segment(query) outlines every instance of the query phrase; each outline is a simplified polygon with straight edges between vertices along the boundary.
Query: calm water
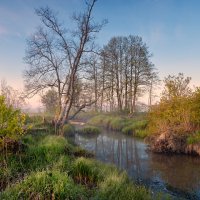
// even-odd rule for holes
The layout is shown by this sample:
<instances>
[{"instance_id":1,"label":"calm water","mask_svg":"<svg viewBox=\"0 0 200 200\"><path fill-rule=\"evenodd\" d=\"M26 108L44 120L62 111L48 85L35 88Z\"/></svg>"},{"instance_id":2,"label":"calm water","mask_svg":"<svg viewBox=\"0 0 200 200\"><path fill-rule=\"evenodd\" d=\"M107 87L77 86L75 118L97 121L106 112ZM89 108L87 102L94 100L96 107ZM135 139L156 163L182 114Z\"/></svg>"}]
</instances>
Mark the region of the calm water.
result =
<instances>
[{"instance_id":1,"label":"calm water","mask_svg":"<svg viewBox=\"0 0 200 200\"><path fill-rule=\"evenodd\" d=\"M182 199L200 199L200 158L182 155L166 155L156 154L149 152L146 144L142 141L138 139L127 136L117 132L112 132L103 130L101 134L97 136L92 137L88 137L82 136L78 134L75 135L75 142L82 147L94 153L97 159L107 163L111 163L115 164L118 168L126 170L129 176L135 180L136 182L144 184L148 187L155 191L161 191L166 192L175 198Z\"/></svg>"}]
</instances>

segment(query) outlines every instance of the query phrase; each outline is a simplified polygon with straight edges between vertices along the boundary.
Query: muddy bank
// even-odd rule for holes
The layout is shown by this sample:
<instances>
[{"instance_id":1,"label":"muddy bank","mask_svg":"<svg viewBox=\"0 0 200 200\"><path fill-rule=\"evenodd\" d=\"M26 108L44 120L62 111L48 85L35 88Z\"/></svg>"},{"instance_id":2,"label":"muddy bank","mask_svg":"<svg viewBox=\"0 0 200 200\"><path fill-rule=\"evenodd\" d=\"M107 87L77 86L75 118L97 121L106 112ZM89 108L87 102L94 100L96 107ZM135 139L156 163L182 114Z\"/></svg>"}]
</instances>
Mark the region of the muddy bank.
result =
<instances>
[{"instance_id":1,"label":"muddy bank","mask_svg":"<svg viewBox=\"0 0 200 200\"><path fill-rule=\"evenodd\" d=\"M146 139L146 140L149 144L150 148L151 151L159 153L174 153L181 154L196 155L200 156L200 145L199 143L195 144L187 144L187 135L179 134L166 133L162 133L162 134L154 136L152 136Z\"/></svg>"}]
</instances>

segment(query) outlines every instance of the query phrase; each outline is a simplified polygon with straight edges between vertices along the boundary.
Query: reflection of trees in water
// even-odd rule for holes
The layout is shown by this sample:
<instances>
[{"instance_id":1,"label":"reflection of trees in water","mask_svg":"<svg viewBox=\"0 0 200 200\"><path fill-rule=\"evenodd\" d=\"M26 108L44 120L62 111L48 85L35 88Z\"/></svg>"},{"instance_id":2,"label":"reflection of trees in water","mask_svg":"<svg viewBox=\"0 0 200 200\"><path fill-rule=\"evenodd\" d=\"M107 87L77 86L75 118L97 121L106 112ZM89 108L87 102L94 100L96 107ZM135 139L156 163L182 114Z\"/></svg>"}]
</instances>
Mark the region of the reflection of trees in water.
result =
<instances>
[{"instance_id":1,"label":"reflection of trees in water","mask_svg":"<svg viewBox=\"0 0 200 200\"><path fill-rule=\"evenodd\" d=\"M116 165L120 168L123 169L130 169L134 170L134 176L139 177L140 177L141 171L141 166L139 153L137 143L135 140L128 138L116 137L115 135L115 138L111 137L104 137L101 135L95 143L95 148L96 154L100 155L103 160L107 159L111 162Z\"/></svg>"},{"instance_id":2,"label":"reflection of trees in water","mask_svg":"<svg viewBox=\"0 0 200 200\"><path fill-rule=\"evenodd\" d=\"M184 156L169 156L158 154L149 153L148 156L144 151L143 147L141 148L141 143L136 140L132 138L127 137L117 133L109 133L104 135L102 134L97 137L89 138L85 138L80 136L76 139L78 144L80 144L90 150L94 151L99 159L108 162L108 161L118 166L119 168L126 169L131 176L135 178L141 178L144 180L154 180L155 177L159 177L163 179L163 181L167 183L173 187L185 190L188 188L199 189L200 187L200 160L198 157ZM145 154L145 158L141 157Z\"/></svg>"},{"instance_id":3,"label":"reflection of trees in water","mask_svg":"<svg viewBox=\"0 0 200 200\"><path fill-rule=\"evenodd\" d=\"M199 189L200 185L200 159L197 157L193 157L181 155L180 156L176 155L170 155L170 156L158 154L151 154L150 165L150 167L156 171L161 175L162 179L170 185L176 188L182 189L183 190L187 190L188 188L196 190Z\"/></svg>"}]
</instances>

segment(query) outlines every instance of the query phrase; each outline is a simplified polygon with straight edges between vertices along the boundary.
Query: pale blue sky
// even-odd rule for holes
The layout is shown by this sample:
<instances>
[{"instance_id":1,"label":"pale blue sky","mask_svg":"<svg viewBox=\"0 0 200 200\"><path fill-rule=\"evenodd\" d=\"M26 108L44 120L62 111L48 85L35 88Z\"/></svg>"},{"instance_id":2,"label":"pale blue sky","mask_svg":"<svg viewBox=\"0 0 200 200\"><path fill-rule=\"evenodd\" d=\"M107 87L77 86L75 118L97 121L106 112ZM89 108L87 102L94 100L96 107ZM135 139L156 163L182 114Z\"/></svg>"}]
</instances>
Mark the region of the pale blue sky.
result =
<instances>
[{"instance_id":1,"label":"pale blue sky","mask_svg":"<svg viewBox=\"0 0 200 200\"><path fill-rule=\"evenodd\" d=\"M98 21L102 19L107 18L109 22L103 29L98 36L98 41L99 45L104 45L113 36L119 36L132 34L141 36L146 43L153 55L152 61L159 70L161 78L170 74L176 74L181 71L186 75L192 77L193 84L200 85L200 32L200 0L98 0L94 12L95 19ZM69 18L73 11L79 11L83 6L83 0L0 0L0 79L4 78L12 86L18 88L23 88L22 72L25 67L23 59L25 53L26 41L27 37L32 33L39 24L39 20L34 13L34 9L43 6L48 6L56 10L61 17L61 20L66 22L70 26Z\"/></svg>"}]
</instances>

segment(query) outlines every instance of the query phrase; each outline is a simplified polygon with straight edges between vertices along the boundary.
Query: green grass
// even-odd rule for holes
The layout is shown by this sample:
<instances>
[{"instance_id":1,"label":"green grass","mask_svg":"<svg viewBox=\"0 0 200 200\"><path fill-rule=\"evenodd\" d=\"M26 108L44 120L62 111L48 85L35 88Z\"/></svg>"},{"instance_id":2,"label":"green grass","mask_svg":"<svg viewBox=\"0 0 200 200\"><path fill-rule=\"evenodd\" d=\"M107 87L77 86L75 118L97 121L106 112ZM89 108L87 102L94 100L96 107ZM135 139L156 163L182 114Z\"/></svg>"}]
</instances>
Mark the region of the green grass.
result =
<instances>
[{"instance_id":1,"label":"green grass","mask_svg":"<svg viewBox=\"0 0 200 200\"><path fill-rule=\"evenodd\" d=\"M84 127L78 131L80 132L78 133L90 135L95 134L99 134L100 132L100 128L93 126L87 126L85 127Z\"/></svg>"},{"instance_id":2,"label":"green grass","mask_svg":"<svg viewBox=\"0 0 200 200\"><path fill-rule=\"evenodd\" d=\"M133 133L135 137L144 138L148 136L149 134L148 130L144 129L139 129L135 130L135 133Z\"/></svg>"},{"instance_id":3,"label":"green grass","mask_svg":"<svg viewBox=\"0 0 200 200\"><path fill-rule=\"evenodd\" d=\"M114 117L110 122L109 127L111 130L120 131L121 131L125 124L125 119L120 117Z\"/></svg>"},{"instance_id":4,"label":"green grass","mask_svg":"<svg viewBox=\"0 0 200 200\"><path fill-rule=\"evenodd\" d=\"M153 199L152 195L147 189L142 186L139 186L130 181L126 173L118 170L117 168L111 165L107 165L90 158L89 153L77 146L70 144L66 138L59 136L49 135L46 133L28 135L23 137L22 142L26 147L23 151L18 154L8 154L7 167L4 166L0 171L0 180L1 186L0 199L48 199L67 199L71 200L76 199L95 199L93 200L116 199L124 200L133 199Z\"/></svg>"},{"instance_id":5,"label":"green grass","mask_svg":"<svg viewBox=\"0 0 200 200\"><path fill-rule=\"evenodd\" d=\"M134 200L132 199L139 200L148 200L152 199L150 192L143 187L141 186L137 186L130 182L128 179L126 174L122 174L118 175L114 174L110 174L102 183L101 182L99 188L100 186L99 192L96 199L107 200L114 200L112 199L119 200Z\"/></svg>"},{"instance_id":6,"label":"green grass","mask_svg":"<svg viewBox=\"0 0 200 200\"><path fill-rule=\"evenodd\" d=\"M69 199L73 200L80 199L87 199L86 196L86 192L84 188L79 185L76 185L72 179L72 178L68 176L65 172L61 172L58 170L44 170L42 171L34 172L25 178L22 182L17 184L13 187L8 188L4 191L0 197L2 200L5 199L39 199Z\"/></svg>"},{"instance_id":7,"label":"green grass","mask_svg":"<svg viewBox=\"0 0 200 200\"><path fill-rule=\"evenodd\" d=\"M196 131L195 133L190 135L187 139L187 144L195 144L200 143L200 131Z\"/></svg>"},{"instance_id":8,"label":"green grass","mask_svg":"<svg viewBox=\"0 0 200 200\"><path fill-rule=\"evenodd\" d=\"M143 120L141 116L132 118L130 118L119 116L105 115L101 114L92 118L88 121L88 125L89 124L97 126L101 126L107 128L111 130L118 131L122 131L122 133L130 135L137 137L144 138L148 136L147 125L147 120L144 120L144 116L143 115Z\"/></svg>"}]
</instances>

